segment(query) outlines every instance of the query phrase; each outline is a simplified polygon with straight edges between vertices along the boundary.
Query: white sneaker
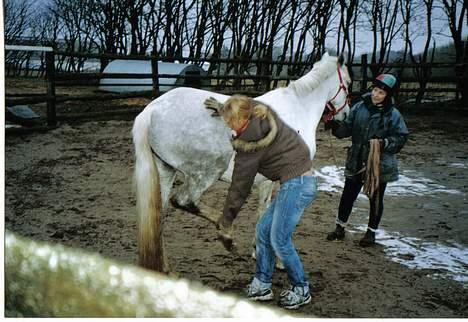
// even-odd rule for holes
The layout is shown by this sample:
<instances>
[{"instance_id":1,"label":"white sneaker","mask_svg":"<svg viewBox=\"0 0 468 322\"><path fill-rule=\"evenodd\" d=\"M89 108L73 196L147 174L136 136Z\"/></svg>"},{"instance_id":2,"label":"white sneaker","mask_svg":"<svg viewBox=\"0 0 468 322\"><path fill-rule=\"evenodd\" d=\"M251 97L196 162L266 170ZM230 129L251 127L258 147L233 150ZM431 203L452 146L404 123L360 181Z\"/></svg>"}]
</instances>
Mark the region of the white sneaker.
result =
<instances>
[{"instance_id":1,"label":"white sneaker","mask_svg":"<svg viewBox=\"0 0 468 322\"><path fill-rule=\"evenodd\" d=\"M308 287L303 287L295 286L297 287L292 287L288 290L282 291L280 295L279 305L284 308L289 309L297 309L302 306L311 302L311 296Z\"/></svg>"},{"instance_id":2,"label":"white sneaker","mask_svg":"<svg viewBox=\"0 0 468 322\"><path fill-rule=\"evenodd\" d=\"M247 296L248 299L256 301L267 301L271 300L275 297L271 288L271 283L264 283L259 280L255 277L252 281L252 283L248 285L246 290Z\"/></svg>"}]
</instances>

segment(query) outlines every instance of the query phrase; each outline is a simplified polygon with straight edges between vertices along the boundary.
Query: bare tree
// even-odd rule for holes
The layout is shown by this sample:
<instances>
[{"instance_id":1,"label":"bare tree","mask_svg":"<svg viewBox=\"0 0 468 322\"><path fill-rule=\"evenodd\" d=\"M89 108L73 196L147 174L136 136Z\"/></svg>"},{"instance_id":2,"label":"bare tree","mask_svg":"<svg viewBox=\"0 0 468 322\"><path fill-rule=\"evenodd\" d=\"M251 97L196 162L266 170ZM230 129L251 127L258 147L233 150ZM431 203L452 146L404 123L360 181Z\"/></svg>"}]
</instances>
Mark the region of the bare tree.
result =
<instances>
[{"instance_id":1,"label":"bare tree","mask_svg":"<svg viewBox=\"0 0 468 322\"><path fill-rule=\"evenodd\" d=\"M89 7L83 5L82 1L76 0L53 0L50 7L50 10L53 14L54 19L60 27L59 37L63 38L63 44L60 44L61 49L68 52L91 52L92 42L95 35L95 27L89 23ZM67 71L80 71L83 67L86 58L69 56L64 56L58 58L58 68Z\"/></svg>"},{"instance_id":2,"label":"bare tree","mask_svg":"<svg viewBox=\"0 0 468 322\"><path fill-rule=\"evenodd\" d=\"M209 10L209 0L204 0L200 1L196 1L194 4L193 10L187 19L187 24L186 33L186 42L189 49L189 57L202 57L206 56L207 52L205 45L208 37L208 35L212 34L211 26L208 23L208 17L212 14Z\"/></svg>"},{"instance_id":3,"label":"bare tree","mask_svg":"<svg viewBox=\"0 0 468 322\"><path fill-rule=\"evenodd\" d=\"M468 60L468 52L466 52L467 40L463 35L463 31L468 27L468 4L466 0L439 0L440 5L447 18L448 27L455 46L456 58L456 62L459 63L463 62L464 60Z\"/></svg>"},{"instance_id":4,"label":"bare tree","mask_svg":"<svg viewBox=\"0 0 468 322\"><path fill-rule=\"evenodd\" d=\"M31 25L30 23L33 18L33 3L29 0L9 0L5 2L4 11L5 15L4 28L4 34L6 44L11 44L31 37L30 29ZM8 75L22 72L20 71L27 66L33 52L8 51L5 58L6 68L6 74Z\"/></svg>"},{"instance_id":5,"label":"bare tree","mask_svg":"<svg viewBox=\"0 0 468 322\"><path fill-rule=\"evenodd\" d=\"M287 56L289 56L289 61L291 62L293 58L294 49L294 44L295 40L294 36L299 27L300 21L302 20L300 16L302 14L300 10L300 4L298 0L291 0L290 4L285 13L285 20L289 22L284 26L283 37L282 52L279 58L281 61L285 61ZM278 76L282 69L278 69L277 74ZM276 81L274 86L278 86L277 85Z\"/></svg>"},{"instance_id":6,"label":"bare tree","mask_svg":"<svg viewBox=\"0 0 468 322\"><path fill-rule=\"evenodd\" d=\"M208 0L208 9L209 13L208 18L208 25L210 30L212 34L211 43L207 47L207 52L212 47L212 57L217 58L221 58L222 56L223 45L225 44L225 40L226 36L229 26L229 21L226 17L232 16L229 10L233 9L226 1ZM217 67L215 63L210 66L210 72Z\"/></svg>"},{"instance_id":7,"label":"bare tree","mask_svg":"<svg viewBox=\"0 0 468 322\"><path fill-rule=\"evenodd\" d=\"M152 34L152 54L162 55L163 51L162 40L160 37L160 33L165 26L165 12L162 8L164 0L150 0L149 7L151 8L148 17L148 24L152 26L151 30Z\"/></svg>"},{"instance_id":8,"label":"bare tree","mask_svg":"<svg viewBox=\"0 0 468 322\"><path fill-rule=\"evenodd\" d=\"M435 49L435 43L432 34L432 23L433 19L432 15L434 7L434 0L422 0L422 4L424 10L421 16L426 18L423 24L425 26L424 31L425 37L426 37L423 51L417 55L414 53L413 44L407 32L407 40L409 48L409 55L413 63L419 63L420 67L415 67L413 71L419 83L419 87L416 99L416 105L419 105L422 101L427 85L432 73L430 66L434 59ZM432 52L430 49L431 41L433 44Z\"/></svg>"},{"instance_id":9,"label":"bare tree","mask_svg":"<svg viewBox=\"0 0 468 322\"><path fill-rule=\"evenodd\" d=\"M96 29L96 34L95 43L102 53L126 53L125 39L127 35L125 25L125 5L123 0L100 0L96 1L92 0L85 0L86 4L89 9L89 22L94 25Z\"/></svg>"},{"instance_id":10,"label":"bare tree","mask_svg":"<svg viewBox=\"0 0 468 322\"><path fill-rule=\"evenodd\" d=\"M173 61L177 57L179 58L183 56L183 38L186 25L184 21L187 17L190 7L194 5L194 0L190 0L191 2L187 4L184 0L167 0L160 3L162 6L159 10L164 10L165 18L165 23L163 31L163 38L160 46L163 51L163 53Z\"/></svg>"},{"instance_id":11,"label":"bare tree","mask_svg":"<svg viewBox=\"0 0 468 322\"><path fill-rule=\"evenodd\" d=\"M363 9L366 14L372 34L372 42L371 65L371 70L373 77L382 72L382 65L388 62L390 52L392 47L392 43L396 38L400 31L403 25L398 25L397 23L399 2L396 0L373 0L369 2L363 2Z\"/></svg>"},{"instance_id":12,"label":"bare tree","mask_svg":"<svg viewBox=\"0 0 468 322\"><path fill-rule=\"evenodd\" d=\"M5 19L4 24L4 36L7 43L20 38L25 37L30 26L28 23L32 16L32 2L29 0L6 0L4 6Z\"/></svg>"},{"instance_id":13,"label":"bare tree","mask_svg":"<svg viewBox=\"0 0 468 322\"><path fill-rule=\"evenodd\" d=\"M302 1L299 5L299 10L300 24L298 27L297 33L292 35L292 37L296 37L297 41L295 46L290 48L293 53L292 58L293 62L301 63L305 55L305 50L308 38L308 36L312 36L314 44L312 51L309 55L308 61L312 63L317 55L317 47L316 34L317 32L315 23L321 19L316 17L319 15L317 8L319 8L321 1ZM299 65L293 65L290 69L293 75L302 75L307 67Z\"/></svg>"},{"instance_id":14,"label":"bare tree","mask_svg":"<svg viewBox=\"0 0 468 322\"><path fill-rule=\"evenodd\" d=\"M296 20L287 25L286 32L285 46L284 50L289 52L290 62L300 63L305 62L310 65L314 62L319 59L325 50L325 40L329 30L330 23L332 20L332 10L336 4L336 0L332 1L316 1L300 1L294 2L291 8L291 19ZM309 67L305 65L296 64L289 67L289 72L293 75L302 75Z\"/></svg>"},{"instance_id":15,"label":"bare tree","mask_svg":"<svg viewBox=\"0 0 468 322\"><path fill-rule=\"evenodd\" d=\"M88 20L90 25L94 26L95 30L95 35L92 41L99 52L104 53L118 54L119 53L127 54L127 34L125 22L126 22L126 15L125 0L85 0L81 3L88 8ZM108 65L108 58L101 58L101 72Z\"/></svg>"},{"instance_id":16,"label":"bare tree","mask_svg":"<svg viewBox=\"0 0 468 322\"><path fill-rule=\"evenodd\" d=\"M137 55L144 55L152 42L152 37L153 37L151 25L149 23L149 16L153 13L148 9L153 9L152 4L145 0L126 0L125 7L125 14L129 25L130 43L130 54Z\"/></svg>"},{"instance_id":17,"label":"bare tree","mask_svg":"<svg viewBox=\"0 0 468 322\"><path fill-rule=\"evenodd\" d=\"M405 62L407 58L409 50L413 40L411 27L415 23L411 23L415 20L414 17L420 16L414 14L414 2L416 1L410 0L399 0L400 14L402 18L402 26L403 26L402 30L404 42L404 49L402 57L402 62Z\"/></svg>"},{"instance_id":18,"label":"bare tree","mask_svg":"<svg viewBox=\"0 0 468 322\"><path fill-rule=\"evenodd\" d=\"M337 53L342 54L347 53L347 61L352 62L354 59L356 48L357 23L360 7L360 0L339 0L340 10L340 20L338 32L337 43Z\"/></svg>"},{"instance_id":19,"label":"bare tree","mask_svg":"<svg viewBox=\"0 0 468 322\"><path fill-rule=\"evenodd\" d=\"M467 0L441 0L442 8L447 18L449 30L454 43L455 48L456 62L460 64L463 63L468 63L468 37L462 35L468 26L468 8ZM455 71L456 72L458 87L460 89L462 96L462 101L466 107L468 104L468 85L466 81L468 77L468 67L462 65L458 65Z\"/></svg>"}]
</instances>

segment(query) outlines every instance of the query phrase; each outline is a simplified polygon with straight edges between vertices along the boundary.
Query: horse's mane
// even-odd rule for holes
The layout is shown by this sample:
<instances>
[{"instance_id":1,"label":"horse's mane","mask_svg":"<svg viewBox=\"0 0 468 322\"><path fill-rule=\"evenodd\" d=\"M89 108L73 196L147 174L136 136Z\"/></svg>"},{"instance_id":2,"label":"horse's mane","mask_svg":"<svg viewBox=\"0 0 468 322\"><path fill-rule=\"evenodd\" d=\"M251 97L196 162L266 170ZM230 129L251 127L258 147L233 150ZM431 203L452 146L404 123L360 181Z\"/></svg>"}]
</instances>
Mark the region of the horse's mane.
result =
<instances>
[{"instance_id":1,"label":"horse's mane","mask_svg":"<svg viewBox=\"0 0 468 322\"><path fill-rule=\"evenodd\" d=\"M308 94L313 90L319 86L321 82L327 78L336 71L337 67L338 58L325 54L320 61L314 63L312 70L302 77L294 81L289 84L288 88L292 89L297 95L302 96Z\"/></svg>"}]
</instances>

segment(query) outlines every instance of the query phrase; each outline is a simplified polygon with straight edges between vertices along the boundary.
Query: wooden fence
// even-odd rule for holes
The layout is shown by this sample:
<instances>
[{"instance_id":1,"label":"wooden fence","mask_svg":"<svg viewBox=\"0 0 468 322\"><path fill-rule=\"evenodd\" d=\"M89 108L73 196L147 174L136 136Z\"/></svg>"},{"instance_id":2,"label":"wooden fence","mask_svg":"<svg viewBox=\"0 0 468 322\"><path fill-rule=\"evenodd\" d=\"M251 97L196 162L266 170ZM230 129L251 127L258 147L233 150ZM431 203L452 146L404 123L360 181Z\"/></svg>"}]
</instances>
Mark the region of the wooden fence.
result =
<instances>
[{"instance_id":1,"label":"wooden fence","mask_svg":"<svg viewBox=\"0 0 468 322\"><path fill-rule=\"evenodd\" d=\"M47 102L47 124L52 127L57 123L56 104L65 101L80 101L93 100L100 101L140 97L157 98L161 93L159 89L163 84L159 81L164 78L184 78L187 83L197 83L192 80L209 80L209 90L225 94L241 93L252 96L257 96L279 86L283 86L296 79L313 66L309 64L261 59L233 59L174 57L142 56L129 55L72 53L55 51L48 47L6 46L6 51L17 50L40 50L45 52L45 61L47 89L44 94L14 94L6 93L6 106L22 104L33 104L43 102ZM464 98L462 105L467 108L468 88L468 64L457 65L445 63L420 64L396 63L382 65L370 64L366 55L362 55L360 63L349 64L353 80L351 91L356 95L365 91L372 81L376 73L391 71L399 76L400 86L399 93L414 93L422 90L426 93L454 93L457 99ZM57 57L64 58L86 60L93 59L102 63L108 62L115 59L126 60L151 60L151 69L148 73L132 74L110 74L101 72L83 73L85 72L64 73L57 69ZM117 94L105 94L101 92L88 95L70 95L64 96L56 95L56 86L67 87L89 85L96 86L102 78L147 79L152 79L152 91ZM210 63L209 75L183 75L161 74L158 70L158 61L176 61L200 65ZM418 79L411 75L415 69L422 76ZM446 70L445 76L438 73L430 74L436 70ZM404 86L406 82L416 84L413 88ZM439 87L429 87L429 83L438 83ZM135 84L119 84L119 86L135 86ZM417 85L424 83L423 88Z\"/></svg>"},{"instance_id":2,"label":"wooden fence","mask_svg":"<svg viewBox=\"0 0 468 322\"><path fill-rule=\"evenodd\" d=\"M220 318L224 317L275 320L281 318L298 318L303 316L250 302L229 293L221 293L195 282L184 279L179 279L103 257L98 254L53 244L31 240L6 230L5 235L5 317L15 317L82 318L86 317L113 318L149 317L154 318Z\"/></svg>"}]
</instances>

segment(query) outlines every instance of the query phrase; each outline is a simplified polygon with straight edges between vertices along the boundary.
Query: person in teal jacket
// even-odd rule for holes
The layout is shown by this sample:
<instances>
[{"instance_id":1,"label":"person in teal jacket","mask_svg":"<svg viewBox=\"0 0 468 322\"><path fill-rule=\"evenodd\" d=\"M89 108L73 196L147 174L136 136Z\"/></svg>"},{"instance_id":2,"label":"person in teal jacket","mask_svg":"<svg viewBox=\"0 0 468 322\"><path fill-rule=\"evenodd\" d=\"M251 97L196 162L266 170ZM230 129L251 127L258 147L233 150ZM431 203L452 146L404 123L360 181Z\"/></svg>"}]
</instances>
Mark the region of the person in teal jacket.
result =
<instances>
[{"instance_id":1,"label":"person in teal jacket","mask_svg":"<svg viewBox=\"0 0 468 322\"><path fill-rule=\"evenodd\" d=\"M363 187L364 175L370 147L370 139L379 139L380 145L380 178L379 191L370 200L370 207L367 231L359 243L363 247L370 246L375 243L375 233L382 217L384 205L383 200L387 183L398 180L399 173L396 155L403 147L407 140L409 133L403 117L395 106L393 95L397 82L396 78L390 74L381 74L374 80L371 92L363 95L362 100L355 104L346 120L342 122L331 121L329 125L333 134L338 138L351 137L352 145L348 150L345 168L345 183L340 201L335 230L327 234L327 240L343 240L345 236L345 226L351 213L354 203Z\"/></svg>"}]
</instances>

